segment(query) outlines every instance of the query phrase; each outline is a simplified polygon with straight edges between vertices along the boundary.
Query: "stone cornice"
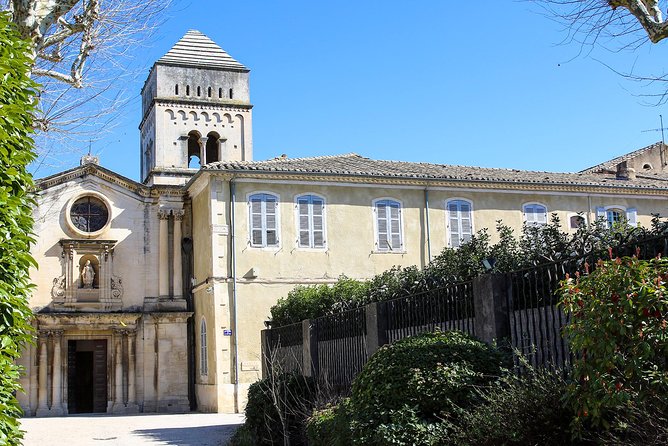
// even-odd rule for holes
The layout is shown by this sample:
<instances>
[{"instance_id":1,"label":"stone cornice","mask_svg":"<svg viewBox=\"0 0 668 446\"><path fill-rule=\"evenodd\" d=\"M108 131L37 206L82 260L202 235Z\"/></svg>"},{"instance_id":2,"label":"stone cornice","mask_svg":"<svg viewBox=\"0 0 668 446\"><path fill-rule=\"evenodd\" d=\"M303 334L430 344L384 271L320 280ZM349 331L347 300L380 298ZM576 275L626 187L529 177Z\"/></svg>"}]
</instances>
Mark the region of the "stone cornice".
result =
<instances>
[{"instance_id":1,"label":"stone cornice","mask_svg":"<svg viewBox=\"0 0 668 446\"><path fill-rule=\"evenodd\" d=\"M240 179L257 179L259 183L265 180L339 183L418 187L423 188L436 187L441 188L478 189L482 191L491 191L495 190L533 192L551 192L558 193L562 192L616 195L640 195L668 197L668 182L666 188L642 187L621 187L613 185L600 185L574 184L500 181L436 179L387 177L388 176L332 174L312 174L284 172L233 170L220 171L212 170L202 170L188 183L187 188L200 175L206 172L222 177L227 180L231 178Z\"/></svg>"},{"instance_id":2,"label":"stone cornice","mask_svg":"<svg viewBox=\"0 0 668 446\"><path fill-rule=\"evenodd\" d=\"M39 190L45 190L70 181L90 175L95 176L110 183L118 185L144 198L156 198L162 196L171 196L182 197L185 193L184 189L180 186L168 186L158 185L150 187L122 176L100 166L88 164L37 181L37 186Z\"/></svg>"},{"instance_id":3,"label":"stone cornice","mask_svg":"<svg viewBox=\"0 0 668 446\"><path fill-rule=\"evenodd\" d=\"M253 104L245 104L240 102L230 101L213 102L204 100L178 98L153 98L149 106L143 116L140 124L138 128L142 129L147 118L156 105L180 106L198 110L217 110L223 112L243 113L249 111L253 108Z\"/></svg>"}]
</instances>

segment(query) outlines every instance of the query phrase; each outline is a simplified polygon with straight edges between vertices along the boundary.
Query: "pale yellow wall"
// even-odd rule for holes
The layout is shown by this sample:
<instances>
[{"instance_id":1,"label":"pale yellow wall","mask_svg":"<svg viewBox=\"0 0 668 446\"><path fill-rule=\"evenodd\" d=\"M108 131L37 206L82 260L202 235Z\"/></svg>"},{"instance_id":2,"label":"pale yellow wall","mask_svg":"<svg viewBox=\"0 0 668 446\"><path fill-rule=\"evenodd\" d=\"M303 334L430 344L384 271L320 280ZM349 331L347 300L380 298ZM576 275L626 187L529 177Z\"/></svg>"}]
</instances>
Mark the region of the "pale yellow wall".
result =
<instances>
[{"instance_id":1,"label":"pale yellow wall","mask_svg":"<svg viewBox=\"0 0 668 446\"><path fill-rule=\"evenodd\" d=\"M210 197L210 191L207 186L198 193L192 196L192 233L193 243L195 283L199 283L212 276L211 242Z\"/></svg>"}]
</instances>

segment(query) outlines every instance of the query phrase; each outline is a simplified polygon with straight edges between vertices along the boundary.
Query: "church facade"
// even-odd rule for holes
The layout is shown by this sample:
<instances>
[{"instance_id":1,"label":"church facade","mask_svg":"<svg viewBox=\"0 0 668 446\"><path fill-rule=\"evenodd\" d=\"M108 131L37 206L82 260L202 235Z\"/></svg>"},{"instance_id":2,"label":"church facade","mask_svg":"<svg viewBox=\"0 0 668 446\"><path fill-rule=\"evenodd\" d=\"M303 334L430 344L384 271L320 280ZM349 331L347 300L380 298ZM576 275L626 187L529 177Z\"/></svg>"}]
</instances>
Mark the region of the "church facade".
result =
<instances>
[{"instance_id":1,"label":"church facade","mask_svg":"<svg viewBox=\"0 0 668 446\"><path fill-rule=\"evenodd\" d=\"M367 279L393 266L425 265L446 246L457 247L479 229L494 227L498 219L518 230L525 224L544 224L552 212L558 214L566 230L575 231L579 224L599 218L648 226L653 213L665 215L668 205L668 178L663 144L653 145L578 173L552 173L374 160L354 154L293 159L285 157L253 162L252 119L248 70L200 32L190 30L151 70L142 91L142 121L140 125L140 183L101 167L94 156L86 156L79 167L39 180L38 205L35 210L37 241L32 252L41 267L32 274L36 287L32 300L37 340L21 358L26 371L20 403L28 415L43 416L93 412L107 413L209 411L234 412L243 410L248 385L261 377L260 332L273 304L297 285L334 283L340 275Z\"/></svg>"}]
</instances>

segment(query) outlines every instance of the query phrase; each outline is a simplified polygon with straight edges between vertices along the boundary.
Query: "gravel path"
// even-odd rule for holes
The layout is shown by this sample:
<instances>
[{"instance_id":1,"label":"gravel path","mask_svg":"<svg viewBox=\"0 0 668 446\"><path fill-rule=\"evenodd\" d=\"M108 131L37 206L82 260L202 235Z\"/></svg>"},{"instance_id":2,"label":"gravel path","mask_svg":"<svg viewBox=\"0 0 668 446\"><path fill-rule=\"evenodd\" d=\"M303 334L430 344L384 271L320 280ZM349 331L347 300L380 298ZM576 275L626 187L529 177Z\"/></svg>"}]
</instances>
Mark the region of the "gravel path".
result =
<instances>
[{"instance_id":1,"label":"gravel path","mask_svg":"<svg viewBox=\"0 0 668 446\"><path fill-rule=\"evenodd\" d=\"M24 446L70 446L163 445L196 446L225 446L239 425L243 423L243 414L212 414L190 413L174 415L170 414L160 415L153 414L126 416L100 415L74 416L50 418L26 418L21 420L22 428L26 433L23 442Z\"/></svg>"}]
</instances>

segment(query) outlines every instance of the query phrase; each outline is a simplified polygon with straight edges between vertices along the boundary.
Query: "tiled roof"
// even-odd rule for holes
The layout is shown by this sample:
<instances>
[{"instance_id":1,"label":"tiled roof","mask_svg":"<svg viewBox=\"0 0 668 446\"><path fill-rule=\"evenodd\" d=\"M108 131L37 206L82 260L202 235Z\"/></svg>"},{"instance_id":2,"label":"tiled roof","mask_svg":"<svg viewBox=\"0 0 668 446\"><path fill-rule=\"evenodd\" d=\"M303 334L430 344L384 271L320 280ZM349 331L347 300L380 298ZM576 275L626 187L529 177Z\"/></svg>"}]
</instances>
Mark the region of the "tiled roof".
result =
<instances>
[{"instance_id":1,"label":"tiled roof","mask_svg":"<svg viewBox=\"0 0 668 446\"><path fill-rule=\"evenodd\" d=\"M221 161L203 166L203 170L214 171L302 174L412 179L510 183L568 185L662 189L668 189L668 178L663 176L647 177L640 177L634 180L616 180L615 175L587 173L561 173L478 167L393 161L374 160L351 153L342 155L305 158L279 158L263 161L229 162Z\"/></svg>"},{"instance_id":2,"label":"tiled roof","mask_svg":"<svg viewBox=\"0 0 668 446\"><path fill-rule=\"evenodd\" d=\"M651 151L660 147L664 143L658 142L653 144L631 152L604 162L586 169L582 170L581 173L615 172L618 164L624 161L628 161L646 152Z\"/></svg>"},{"instance_id":3,"label":"tiled roof","mask_svg":"<svg viewBox=\"0 0 668 446\"><path fill-rule=\"evenodd\" d=\"M189 30L167 53L156 62L157 63L184 65L209 68L223 68L248 71L246 67L234 59L218 45L208 37L199 31L193 30Z\"/></svg>"}]
</instances>

